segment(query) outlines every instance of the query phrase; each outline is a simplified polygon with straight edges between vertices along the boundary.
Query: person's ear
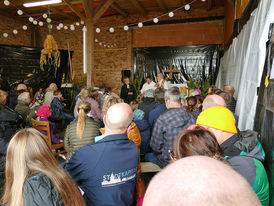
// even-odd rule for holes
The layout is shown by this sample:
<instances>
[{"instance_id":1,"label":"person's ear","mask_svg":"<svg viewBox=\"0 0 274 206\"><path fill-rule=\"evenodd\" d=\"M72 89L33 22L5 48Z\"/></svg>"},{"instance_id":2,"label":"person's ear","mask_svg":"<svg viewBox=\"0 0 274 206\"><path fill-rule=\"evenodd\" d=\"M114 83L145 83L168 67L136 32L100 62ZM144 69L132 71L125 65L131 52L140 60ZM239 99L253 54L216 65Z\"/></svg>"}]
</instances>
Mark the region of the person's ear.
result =
<instances>
[{"instance_id":1,"label":"person's ear","mask_svg":"<svg viewBox=\"0 0 274 206\"><path fill-rule=\"evenodd\" d=\"M127 129L126 133L128 134L131 128L131 124L130 124Z\"/></svg>"}]
</instances>

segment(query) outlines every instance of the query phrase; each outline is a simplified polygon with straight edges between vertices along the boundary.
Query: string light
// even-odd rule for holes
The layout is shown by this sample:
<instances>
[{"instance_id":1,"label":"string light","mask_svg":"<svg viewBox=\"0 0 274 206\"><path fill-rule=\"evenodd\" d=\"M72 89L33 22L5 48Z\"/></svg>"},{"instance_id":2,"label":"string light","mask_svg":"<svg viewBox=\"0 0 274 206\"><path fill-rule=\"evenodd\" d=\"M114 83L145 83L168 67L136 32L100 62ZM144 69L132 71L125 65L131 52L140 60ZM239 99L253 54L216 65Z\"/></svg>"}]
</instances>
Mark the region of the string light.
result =
<instances>
[{"instance_id":1,"label":"string light","mask_svg":"<svg viewBox=\"0 0 274 206\"><path fill-rule=\"evenodd\" d=\"M34 25L37 25L38 23L35 19L33 22Z\"/></svg>"},{"instance_id":2,"label":"string light","mask_svg":"<svg viewBox=\"0 0 274 206\"><path fill-rule=\"evenodd\" d=\"M82 19L81 22L82 26L84 23L84 21Z\"/></svg>"},{"instance_id":3,"label":"string light","mask_svg":"<svg viewBox=\"0 0 274 206\"><path fill-rule=\"evenodd\" d=\"M43 15L44 20L45 19L47 18L47 14L45 12Z\"/></svg>"},{"instance_id":4,"label":"string light","mask_svg":"<svg viewBox=\"0 0 274 206\"><path fill-rule=\"evenodd\" d=\"M101 29L100 31L100 28L96 28L96 33L100 33Z\"/></svg>"},{"instance_id":5,"label":"string light","mask_svg":"<svg viewBox=\"0 0 274 206\"><path fill-rule=\"evenodd\" d=\"M34 21L34 18L33 17L29 17L29 21L32 22Z\"/></svg>"},{"instance_id":6,"label":"string light","mask_svg":"<svg viewBox=\"0 0 274 206\"><path fill-rule=\"evenodd\" d=\"M126 25L124 27L125 32L126 31L130 28Z\"/></svg>"},{"instance_id":7,"label":"string light","mask_svg":"<svg viewBox=\"0 0 274 206\"><path fill-rule=\"evenodd\" d=\"M114 28L112 27L108 30L112 33L114 32Z\"/></svg>"},{"instance_id":8,"label":"string light","mask_svg":"<svg viewBox=\"0 0 274 206\"><path fill-rule=\"evenodd\" d=\"M8 33L3 33L3 35L6 39L8 37Z\"/></svg>"},{"instance_id":9,"label":"string light","mask_svg":"<svg viewBox=\"0 0 274 206\"><path fill-rule=\"evenodd\" d=\"M23 11L22 10L18 10L17 13L19 15L23 15Z\"/></svg>"},{"instance_id":10,"label":"string light","mask_svg":"<svg viewBox=\"0 0 274 206\"><path fill-rule=\"evenodd\" d=\"M13 32L15 35L19 33L18 32L15 28L13 31Z\"/></svg>"},{"instance_id":11,"label":"string light","mask_svg":"<svg viewBox=\"0 0 274 206\"><path fill-rule=\"evenodd\" d=\"M48 18L46 19L47 23L51 23L52 19L51 21L51 18Z\"/></svg>"},{"instance_id":12,"label":"string light","mask_svg":"<svg viewBox=\"0 0 274 206\"><path fill-rule=\"evenodd\" d=\"M23 30L27 30L27 26L25 25L23 25L22 28Z\"/></svg>"},{"instance_id":13,"label":"string light","mask_svg":"<svg viewBox=\"0 0 274 206\"><path fill-rule=\"evenodd\" d=\"M63 23L60 23L59 26L61 28L65 27L64 26Z\"/></svg>"},{"instance_id":14,"label":"string light","mask_svg":"<svg viewBox=\"0 0 274 206\"><path fill-rule=\"evenodd\" d=\"M39 26L43 26L43 22L41 21L39 21Z\"/></svg>"},{"instance_id":15,"label":"string light","mask_svg":"<svg viewBox=\"0 0 274 206\"><path fill-rule=\"evenodd\" d=\"M190 5L188 4L185 5L185 10L189 11L188 10L190 9Z\"/></svg>"},{"instance_id":16,"label":"string light","mask_svg":"<svg viewBox=\"0 0 274 206\"><path fill-rule=\"evenodd\" d=\"M78 22L76 22L76 25L79 26L81 24Z\"/></svg>"},{"instance_id":17,"label":"string light","mask_svg":"<svg viewBox=\"0 0 274 206\"><path fill-rule=\"evenodd\" d=\"M60 26L57 26L56 29L59 30L61 29Z\"/></svg>"},{"instance_id":18,"label":"string light","mask_svg":"<svg viewBox=\"0 0 274 206\"><path fill-rule=\"evenodd\" d=\"M173 12L169 12L168 16L171 18L175 15L174 14Z\"/></svg>"},{"instance_id":19,"label":"string light","mask_svg":"<svg viewBox=\"0 0 274 206\"><path fill-rule=\"evenodd\" d=\"M7 0L5 0L4 3L5 6L9 6L10 4L11 3Z\"/></svg>"},{"instance_id":20,"label":"string light","mask_svg":"<svg viewBox=\"0 0 274 206\"><path fill-rule=\"evenodd\" d=\"M73 32L75 30L75 26L74 25L70 25L70 28Z\"/></svg>"},{"instance_id":21,"label":"string light","mask_svg":"<svg viewBox=\"0 0 274 206\"><path fill-rule=\"evenodd\" d=\"M64 29L67 30L69 28L66 26L64 26Z\"/></svg>"},{"instance_id":22,"label":"string light","mask_svg":"<svg viewBox=\"0 0 274 206\"><path fill-rule=\"evenodd\" d=\"M159 19L158 18L154 18L153 21L154 23L158 23Z\"/></svg>"},{"instance_id":23,"label":"string light","mask_svg":"<svg viewBox=\"0 0 274 206\"><path fill-rule=\"evenodd\" d=\"M142 28L143 27L143 23L141 22L139 22L138 25L139 28Z\"/></svg>"}]
</instances>

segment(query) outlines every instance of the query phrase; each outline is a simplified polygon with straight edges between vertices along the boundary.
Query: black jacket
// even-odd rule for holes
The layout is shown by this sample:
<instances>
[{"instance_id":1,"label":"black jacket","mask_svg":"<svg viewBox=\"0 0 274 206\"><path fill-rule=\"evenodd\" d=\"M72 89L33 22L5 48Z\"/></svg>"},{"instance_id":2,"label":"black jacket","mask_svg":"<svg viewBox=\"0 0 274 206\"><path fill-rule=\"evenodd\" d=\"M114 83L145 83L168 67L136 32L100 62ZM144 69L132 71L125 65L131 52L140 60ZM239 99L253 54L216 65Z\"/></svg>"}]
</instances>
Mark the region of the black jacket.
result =
<instances>
[{"instance_id":1,"label":"black jacket","mask_svg":"<svg viewBox=\"0 0 274 206\"><path fill-rule=\"evenodd\" d=\"M124 100L124 102L129 104L131 101L135 100L135 90L133 86L132 85L128 85L128 86L125 84L124 84L121 89L120 97ZM128 92L133 92L133 95L128 95Z\"/></svg>"},{"instance_id":2,"label":"black jacket","mask_svg":"<svg viewBox=\"0 0 274 206\"><path fill-rule=\"evenodd\" d=\"M24 205L29 206L61 206L65 205L61 196L56 190L53 184L49 178L45 175L42 173L40 173L27 179L24 184Z\"/></svg>"},{"instance_id":3,"label":"black jacket","mask_svg":"<svg viewBox=\"0 0 274 206\"><path fill-rule=\"evenodd\" d=\"M1 105L0 103L0 155L5 155L6 153L6 149L9 142L12 137L16 132L17 130L21 128L21 125L23 121L23 118L15 111L4 105Z\"/></svg>"},{"instance_id":4,"label":"black jacket","mask_svg":"<svg viewBox=\"0 0 274 206\"><path fill-rule=\"evenodd\" d=\"M144 111L145 115L144 116L144 120L148 120L149 114L150 110L151 111L155 104L154 98L146 97L145 97L142 103L139 104L138 108L143 111Z\"/></svg>"}]
</instances>

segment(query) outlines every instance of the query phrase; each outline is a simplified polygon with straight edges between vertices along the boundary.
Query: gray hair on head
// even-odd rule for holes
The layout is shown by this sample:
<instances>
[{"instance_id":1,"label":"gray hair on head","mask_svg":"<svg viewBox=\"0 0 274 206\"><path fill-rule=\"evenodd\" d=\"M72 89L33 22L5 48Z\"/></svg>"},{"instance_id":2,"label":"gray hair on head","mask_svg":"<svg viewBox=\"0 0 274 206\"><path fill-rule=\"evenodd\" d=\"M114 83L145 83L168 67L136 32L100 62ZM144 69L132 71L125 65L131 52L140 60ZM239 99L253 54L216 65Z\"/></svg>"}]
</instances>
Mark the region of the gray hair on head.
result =
<instances>
[{"instance_id":1,"label":"gray hair on head","mask_svg":"<svg viewBox=\"0 0 274 206\"><path fill-rule=\"evenodd\" d=\"M180 91L178 87L172 87L168 89L165 93L165 100L171 100L172 102L181 103L181 96Z\"/></svg>"}]
</instances>

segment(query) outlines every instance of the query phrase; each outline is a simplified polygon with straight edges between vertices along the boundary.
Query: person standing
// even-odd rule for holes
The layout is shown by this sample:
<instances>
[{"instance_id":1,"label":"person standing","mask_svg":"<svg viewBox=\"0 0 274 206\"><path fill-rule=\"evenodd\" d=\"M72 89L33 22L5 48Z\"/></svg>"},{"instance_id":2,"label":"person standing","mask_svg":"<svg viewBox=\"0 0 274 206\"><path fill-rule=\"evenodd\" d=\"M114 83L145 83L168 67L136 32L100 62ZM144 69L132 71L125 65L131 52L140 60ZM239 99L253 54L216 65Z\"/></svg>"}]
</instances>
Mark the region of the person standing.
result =
<instances>
[{"instance_id":1,"label":"person standing","mask_svg":"<svg viewBox=\"0 0 274 206\"><path fill-rule=\"evenodd\" d=\"M121 89L120 97L124 100L124 102L128 104L135 99L135 91L134 87L130 83L129 77L125 77L123 80L124 84Z\"/></svg>"},{"instance_id":2,"label":"person standing","mask_svg":"<svg viewBox=\"0 0 274 206\"><path fill-rule=\"evenodd\" d=\"M145 92L146 91L154 88L156 83L152 80L151 76L147 76L146 79L146 83L142 86L141 93L144 94Z\"/></svg>"},{"instance_id":3,"label":"person standing","mask_svg":"<svg viewBox=\"0 0 274 206\"><path fill-rule=\"evenodd\" d=\"M166 89L166 91L169 87L168 83L165 79L164 81L164 77L162 73L158 73L157 75L157 79L158 81L156 85L155 86L155 87L160 88Z\"/></svg>"}]
</instances>

